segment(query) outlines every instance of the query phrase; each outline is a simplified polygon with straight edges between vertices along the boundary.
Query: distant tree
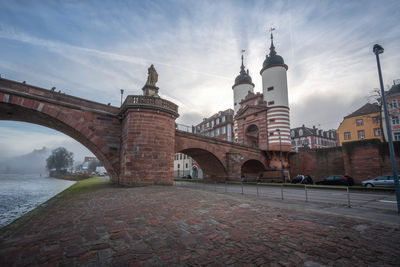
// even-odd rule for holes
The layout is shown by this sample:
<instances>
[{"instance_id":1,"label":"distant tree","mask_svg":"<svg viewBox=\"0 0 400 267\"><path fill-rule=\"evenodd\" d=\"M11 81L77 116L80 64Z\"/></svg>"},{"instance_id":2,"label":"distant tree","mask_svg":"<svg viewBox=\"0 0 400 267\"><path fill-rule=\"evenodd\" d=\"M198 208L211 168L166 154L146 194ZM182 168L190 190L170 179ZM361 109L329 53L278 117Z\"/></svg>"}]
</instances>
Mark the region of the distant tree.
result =
<instances>
[{"instance_id":1,"label":"distant tree","mask_svg":"<svg viewBox=\"0 0 400 267\"><path fill-rule=\"evenodd\" d=\"M94 160L90 162L88 166L88 172L89 174L93 172L95 172L95 171L98 166L102 166L101 165L100 161L96 160Z\"/></svg>"},{"instance_id":2,"label":"distant tree","mask_svg":"<svg viewBox=\"0 0 400 267\"><path fill-rule=\"evenodd\" d=\"M369 102L374 102L378 104L380 109L379 116L379 121L380 131L383 138L383 141L385 141L385 139L383 129L383 118L382 114L383 110L382 99L381 90L378 88L373 88L370 92L367 98L368 98ZM386 86L388 90L389 87L390 86ZM386 93L385 91L385 95L386 97Z\"/></svg>"},{"instance_id":3,"label":"distant tree","mask_svg":"<svg viewBox=\"0 0 400 267\"><path fill-rule=\"evenodd\" d=\"M60 173L61 170L64 169L71 167L73 163L73 153L68 151L65 147L60 147L53 150L52 149L52 154L48 157L46 161L47 165L46 166L48 170L55 169L56 169L56 173Z\"/></svg>"}]
</instances>

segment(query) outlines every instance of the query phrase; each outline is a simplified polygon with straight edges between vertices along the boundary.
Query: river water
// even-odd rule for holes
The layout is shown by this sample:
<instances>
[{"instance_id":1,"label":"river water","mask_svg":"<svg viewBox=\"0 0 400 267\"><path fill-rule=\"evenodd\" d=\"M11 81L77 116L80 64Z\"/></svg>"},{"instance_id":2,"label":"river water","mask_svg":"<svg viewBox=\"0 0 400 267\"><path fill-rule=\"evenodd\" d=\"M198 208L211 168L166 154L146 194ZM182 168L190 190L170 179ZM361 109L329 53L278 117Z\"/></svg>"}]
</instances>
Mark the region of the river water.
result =
<instances>
[{"instance_id":1,"label":"river water","mask_svg":"<svg viewBox=\"0 0 400 267\"><path fill-rule=\"evenodd\" d=\"M38 175L4 174L0 174L0 229L36 207L60 192L71 186L76 182L46 177L42 177Z\"/></svg>"}]
</instances>

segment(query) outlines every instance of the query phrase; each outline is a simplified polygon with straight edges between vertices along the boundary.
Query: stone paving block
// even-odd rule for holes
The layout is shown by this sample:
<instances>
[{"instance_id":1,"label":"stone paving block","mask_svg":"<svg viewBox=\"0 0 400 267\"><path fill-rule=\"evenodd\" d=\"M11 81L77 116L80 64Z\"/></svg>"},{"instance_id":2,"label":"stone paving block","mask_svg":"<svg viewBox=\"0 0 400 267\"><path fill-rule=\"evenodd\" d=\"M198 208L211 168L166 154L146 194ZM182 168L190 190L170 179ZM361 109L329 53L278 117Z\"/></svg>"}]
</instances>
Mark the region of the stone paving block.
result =
<instances>
[{"instance_id":1,"label":"stone paving block","mask_svg":"<svg viewBox=\"0 0 400 267\"><path fill-rule=\"evenodd\" d=\"M201 265L217 266L398 266L400 257L397 249L400 245L400 230L398 226L307 211L294 210L289 207L270 207L267 200L251 199L193 189L154 186L143 188L125 188L111 187L88 193L75 195L73 199L56 199L47 206L44 212L31 219L29 223L11 231L0 232L0 262L2 266L19 265L25 266L29 265L70 266L76 265L89 266L197 266Z\"/></svg>"}]
</instances>

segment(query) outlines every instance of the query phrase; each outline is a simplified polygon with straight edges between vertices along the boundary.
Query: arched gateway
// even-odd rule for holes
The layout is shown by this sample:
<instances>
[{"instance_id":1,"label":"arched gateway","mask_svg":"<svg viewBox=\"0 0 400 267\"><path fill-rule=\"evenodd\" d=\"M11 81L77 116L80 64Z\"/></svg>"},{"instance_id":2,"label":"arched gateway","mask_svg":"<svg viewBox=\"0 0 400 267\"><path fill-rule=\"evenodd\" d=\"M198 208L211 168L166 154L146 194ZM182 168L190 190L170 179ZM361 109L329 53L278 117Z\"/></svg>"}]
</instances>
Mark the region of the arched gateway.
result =
<instances>
[{"instance_id":1,"label":"arched gateway","mask_svg":"<svg viewBox=\"0 0 400 267\"><path fill-rule=\"evenodd\" d=\"M173 161L175 152L182 152L191 156L199 163L204 172L205 179L214 180L239 180L243 171L255 170L269 165L269 158L265 152L259 149L216 139L183 132L175 130L175 120L178 116L178 106L157 96L158 88L153 85L145 85L143 89L145 95L128 96L120 108L102 104L26 84L0 78L0 120L22 121L42 125L59 131L73 138L89 149L104 165L113 183L129 186L139 186L157 184L173 185ZM255 167L250 166L248 162L257 162Z\"/></svg>"}]
</instances>

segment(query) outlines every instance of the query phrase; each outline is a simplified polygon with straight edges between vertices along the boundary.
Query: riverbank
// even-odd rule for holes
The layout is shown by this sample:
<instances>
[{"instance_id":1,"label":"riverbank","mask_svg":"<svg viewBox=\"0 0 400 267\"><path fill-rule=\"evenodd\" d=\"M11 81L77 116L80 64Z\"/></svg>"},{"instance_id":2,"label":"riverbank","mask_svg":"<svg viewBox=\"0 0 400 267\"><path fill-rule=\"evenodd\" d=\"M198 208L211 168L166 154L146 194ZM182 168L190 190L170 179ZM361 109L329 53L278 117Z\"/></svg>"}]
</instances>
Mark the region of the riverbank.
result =
<instances>
[{"instance_id":1,"label":"riverbank","mask_svg":"<svg viewBox=\"0 0 400 267\"><path fill-rule=\"evenodd\" d=\"M0 173L0 228L4 227L16 219L27 213L75 183L74 181L70 181L54 178L41 176L40 174L10 174Z\"/></svg>"},{"instance_id":2,"label":"riverbank","mask_svg":"<svg viewBox=\"0 0 400 267\"><path fill-rule=\"evenodd\" d=\"M93 178L77 183L47 202L38 209L0 232L0 265L97 265L132 266L189 265L249 265L319 266L324 265L353 266L396 266L400 260L397 248L400 244L400 231L399 226L323 213L305 209L295 209L284 203L277 205L271 199L265 198L260 199L170 186L155 186L135 188L129 188L112 185L105 179Z\"/></svg>"},{"instance_id":3,"label":"riverbank","mask_svg":"<svg viewBox=\"0 0 400 267\"><path fill-rule=\"evenodd\" d=\"M82 174L74 174L58 175L54 174L50 175L50 177L60 179L72 181L79 181L87 179L92 177L91 175L84 173Z\"/></svg>"},{"instance_id":4,"label":"riverbank","mask_svg":"<svg viewBox=\"0 0 400 267\"><path fill-rule=\"evenodd\" d=\"M40 216L45 209L50 205L57 205L57 200L61 198L67 198L72 196L77 193L87 191L96 190L103 185L107 185L108 180L103 178L97 177L93 177L88 179L80 181L79 183L75 183L70 186L57 194L53 196L46 201L36 207L20 217L15 219L9 224L0 229L0 239L6 238L7 233L13 231L11 230L16 229L21 225L27 223L35 216ZM50 178L58 179L60 178L51 177Z\"/></svg>"}]
</instances>

